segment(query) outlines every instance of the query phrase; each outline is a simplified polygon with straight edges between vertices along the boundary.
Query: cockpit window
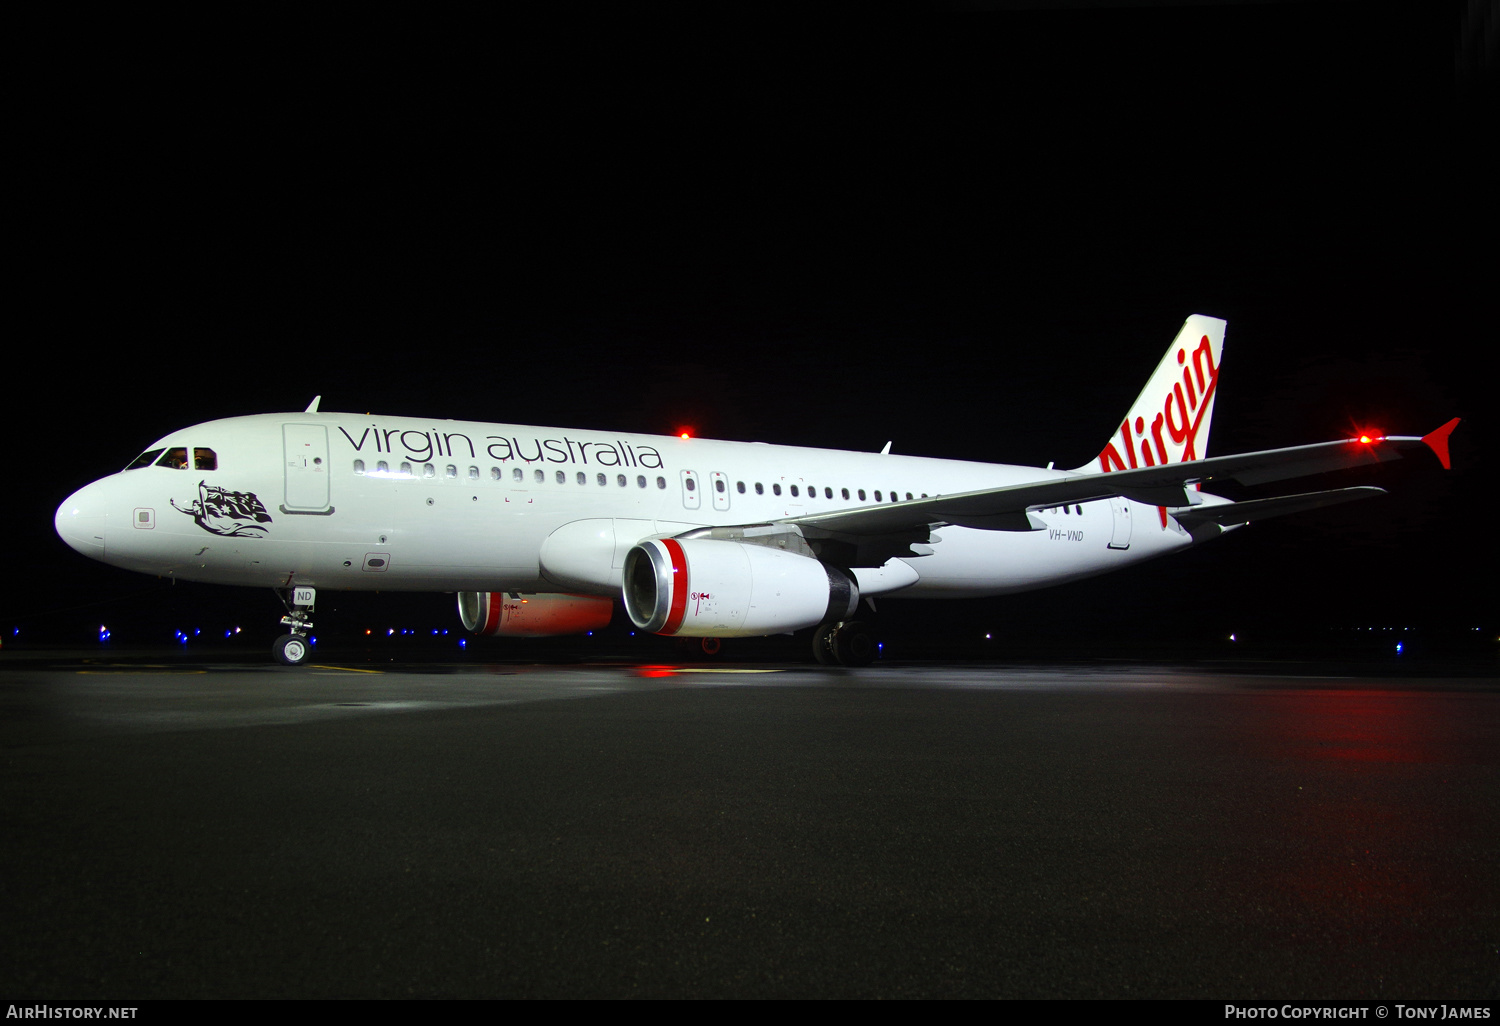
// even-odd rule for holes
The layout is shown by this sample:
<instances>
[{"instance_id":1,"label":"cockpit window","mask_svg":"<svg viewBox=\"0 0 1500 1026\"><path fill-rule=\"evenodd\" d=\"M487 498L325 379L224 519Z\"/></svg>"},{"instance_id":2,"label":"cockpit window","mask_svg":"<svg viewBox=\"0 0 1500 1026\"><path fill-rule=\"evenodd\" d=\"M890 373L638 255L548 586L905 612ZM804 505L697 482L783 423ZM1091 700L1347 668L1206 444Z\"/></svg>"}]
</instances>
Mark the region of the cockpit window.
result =
<instances>
[{"instance_id":1,"label":"cockpit window","mask_svg":"<svg viewBox=\"0 0 1500 1026\"><path fill-rule=\"evenodd\" d=\"M185 469L188 465L187 447L172 447L165 450L160 459L156 461L156 465L173 469Z\"/></svg>"},{"instance_id":2,"label":"cockpit window","mask_svg":"<svg viewBox=\"0 0 1500 1026\"><path fill-rule=\"evenodd\" d=\"M149 466L154 463L158 456L162 455L163 449L153 449L143 453L128 465L125 469L130 470Z\"/></svg>"},{"instance_id":3,"label":"cockpit window","mask_svg":"<svg viewBox=\"0 0 1500 1026\"><path fill-rule=\"evenodd\" d=\"M209 471L217 470L217 457L215 451L209 448L198 447L194 449L194 465L196 470Z\"/></svg>"}]
</instances>

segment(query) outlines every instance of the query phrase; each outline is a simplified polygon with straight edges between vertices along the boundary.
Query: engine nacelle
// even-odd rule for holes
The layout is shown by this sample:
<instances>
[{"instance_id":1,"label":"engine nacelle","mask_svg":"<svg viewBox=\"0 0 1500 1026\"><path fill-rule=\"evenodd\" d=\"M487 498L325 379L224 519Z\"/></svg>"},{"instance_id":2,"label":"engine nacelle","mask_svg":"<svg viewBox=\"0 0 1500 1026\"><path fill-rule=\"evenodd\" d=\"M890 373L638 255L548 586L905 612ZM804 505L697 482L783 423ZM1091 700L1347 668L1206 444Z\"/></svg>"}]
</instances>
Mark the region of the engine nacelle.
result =
<instances>
[{"instance_id":1,"label":"engine nacelle","mask_svg":"<svg viewBox=\"0 0 1500 1026\"><path fill-rule=\"evenodd\" d=\"M613 601L605 597L546 593L525 595L500 592L460 592L458 596L459 615L465 629L474 634L490 636L526 636L537 637L575 634L603 628L609 624L613 610Z\"/></svg>"},{"instance_id":2,"label":"engine nacelle","mask_svg":"<svg viewBox=\"0 0 1500 1026\"><path fill-rule=\"evenodd\" d=\"M831 620L848 620L858 603L858 588L849 574L800 553L724 539L666 539L645 540L627 552L623 570L623 598L628 615L638 628L660 634L702 637L758 636L789 632Z\"/></svg>"}]
</instances>

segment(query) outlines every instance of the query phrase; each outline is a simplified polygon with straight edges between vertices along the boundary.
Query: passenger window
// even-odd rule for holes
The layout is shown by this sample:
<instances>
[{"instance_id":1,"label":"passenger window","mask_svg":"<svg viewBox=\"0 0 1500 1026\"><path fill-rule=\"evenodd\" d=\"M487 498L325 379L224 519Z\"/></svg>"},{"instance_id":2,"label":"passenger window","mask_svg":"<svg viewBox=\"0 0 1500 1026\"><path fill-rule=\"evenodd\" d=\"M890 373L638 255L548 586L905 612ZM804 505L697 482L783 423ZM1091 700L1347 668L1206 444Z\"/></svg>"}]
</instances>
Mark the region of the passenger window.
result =
<instances>
[{"instance_id":1,"label":"passenger window","mask_svg":"<svg viewBox=\"0 0 1500 1026\"><path fill-rule=\"evenodd\" d=\"M490 474L492 480L497 482L501 480L502 476L501 468L496 467L492 467Z\"/></svg>"},{"instance_id":2,"label":"passenger window","mask_svg":"<svg viewBox=\"0 0 1500 1026\"><path fill-rule=\"evenodd\" d=\"M187 469L187 451L185 447L174 447L166 449L156 465L176 469Z\"/></svg>"},{"instance_id":3,"label":"passenger window","mask_svg":"<svg viewBox=\"0 0 1500 1026\"><path fill-rule=\"evenodd\" d=\"M762 483L758 482L754 484L755 493L758 495L763 495L764 491Z\"/></svg>"},{"instance_id":4,"label":"passenger window","mask_svg":"<svg viewBox=\"0 0 1500 1026\"><path fill-rule=\"evenodd\" d=\"M647 478L643 475L637 475L637 481L638 487L643 489L647 487Z\"/></svg>"},{"instance_id":5,"label":"passenger window","mask_svg":"<svg viewBox=\"0 0 1500 1026\"><path fill-rule=\"evenodd\" d=\"M782 491L779 483L773 483L772 490L773 488L773 494L777 496L781 495Z\"/></svg>"},{"instance_id":6,"label":"passenger window","mask_svg":"<svg viewBox=\"0 0 1500 1026\"><path fill-rule=\"evenodd\" d=\"M906 499L908 500L912 500L913 496L912 497L912 493L906 493Z\"/></svg>"},{"instance_id":7,"label":"passenger window","mask_svg":"<svg viewBox=\"0 0 1500 1026\"><path fill-rule=\"evenodd\" d=\"M435 478L436 473L434 465L430 464L424 464L422 468L422 477L426 479L431 479Z\"/></svg>"},{"instance_id":8,"label":"passenger window","mask_svg":"<svg viewBox=\"0 0 1500 1026\"><path fill-rule=\"evenodd\" d=\"M587 484L587 477L586 473L581 471L576 473L576 483L581 486Z\"/></svg>"},{"instance_id":9,"label":"passenger window","mask_svg":"<svg viewBox=\"0 0 1500 1026\"><path fill-rule=\"evenodd\" d=\"M444 474L445 479L452 480L457 479L458 474L456 466L452 465L446 465Z\"/></svg>"},{"instance_id":10,"label":"passenger window","mask_svg":"<svg viewBox=\"0 0 1500 1026\"><path fill-rule=\"evenodd\" d=\"M744 481L739 481L736 486L739 494L746 494L746 487Z\"/></svg>"},{"instance_id":11,"label":"passenger window","mask_svg":"<svg viewBox=\"0 0 1500 1026\"><path fill-rule=\"evenodd\" d=\"M356 475L364 475L365 471L365 464L363 460L357 459L353 461L353 470Z\"/></svg>"},{"instance_id":12,"label":"passenger window","mask_svg":"<svg viewBox=\"0 0 1500 1026\"><path fill-rule=\"evenodd\" d=\"M566 484L566 476L565 472L559 470L555 472L556 484Z\"/></svg>"},{"instance_id":13,"label":"passenger window","mask_svg":"<svg viewBox=\"0 0 1500 1026\"><path fill-rule=\"evenodd\" d=\"M471 481L478 481L480 478L480 473L478 467L471 466L468 471L468 476Z\"/></svg>"},{"instance_id":14,"label":"passenger window","mask_svg":"<svg viewBox=\"0 0 1500 1026\"><path fill-rule=\"evenodd\" d=\"M716 491L723 494L726 490L724 479L715 479L714 483ZM742 487L740 491L744 491Z\"/></svg>"},{"instance_id":15,"label":"passenger window","mask_svg":"<svg viewBox=\"0 0 1500 1026\"><path fill-rule=\"evenodd\" d=\"M601 472L596 475L596 482L599 487L606 487L608 482L607 475Z\"/></svg>"},{"instance_id":16,"label":"passenger window","mask_svg":"<svg viewBox=\"0 0 1500 1026\"><path fill-rule=\"evenodd\" d=\"M824 488L825 498L832 499L833 493L831 487L825 486ZM847 498L847 490L845 490L845 498Z\"/></svg>"},{"instance_id":17,"label":"passenger window","mask_svg":"<svg viewBox=\"0 0 1500 1026\"><path fill-rule=\"evenodd\" d=\"M692 492L696 490L696 483L694 479L688 476L685 480L685 487L687 491Z\"/></svg>"},{"instance_id":18,"label":"passenger window","mask_svg":"<svg viewBox=\"0 0 1500 1026\"><path fill-rule=\"evenodd\" d=\"M376 473L379 475L387 475L389 472L388 462L384 461L378 461L376 465Z\"/></svg>"},{"instance_id":19,"label":"passenger window","mask_svg":"<svg viewBox=\"0 0 1500 1026\"><path fill-rule=\"evenodd\" d=\"M628 483L626 475L618 474L617 477L617 486L622 487L626 487Z\"/></svg>"},{"instance_id":20,"label":"passenger window","mask_svg":"<svg viewBox=\"0 0 1500 1026\"><path fill-rule=\"evenodd\" d=\"M196 470L209 471L217 470L217 457L214 450L207 448L194 448L194 465Z\"/></svg>"},{"instance_id":21,"label":"passenger window","mask_svg":"<svg viewBox=\"0 0 1500 1026\"><path fill-rule=\"evenodd\" d=\"M874 490L874 498L876 502L883 501L882 496L882 492L879 490Z\"/></svg>"},{"instance_id":22,"label":"passenger window","mask_svg":"<svg viewBox=\"0 0 1500 1026\"><path fill-rule=\"evenodd\" d=\"M399 470L399 476L409 478L414 476L413 467L411 463L403 461L400 465Z\"/></svg>"},{"instance_id":23,"label":"passenger window","mask_svg":"<svg viewBox=\"0 0 1500 1026\"><path fill-rule=\"evenodd\" d=\"M796 497L799 495L799 490L797 485L790 485L790 492L791 496Z\"/></svg>"},{"instance_id":24,"label":"passenger window","mask_svg":"<svg viewBox=\"0 0 1500 1026\"><path fill-rule=\"evenodd\" d=\"M841 497L846 500L850 499L850 494L848 488L841 488Z\"/></svg>"},{"instance_id":25,"label":"passenger window","mask_svg":"<svg viewBox=\"0 0 1500 1026\"><path fill-rule=\"evenodd\" d=\"M858 499L861 501L866 501L866 493L864 489L859 489L857 492Z\"/></svg>"},{"instance_id":26,"label":"passenger window","mask_svg":"<svg viewBox=\"0 0 1500 1026\"><path fill-rule=\"evenodd\" d=\"M658 476L656 479L658 489L662 489L664 490L667 486L665 477Z\"/></svg>"},{"instance_id":27,"label":"passenger window","mask_svg":"<svg viewBox=\"0 0 1500 1026\"><path fill-rule=\"evenodd\" d=\"M544 471L540 469L536 469L534 472L534 479L535 483L545 483L545 475Z\"/></svg>"},{"instance_id":28,"label":"passenger window","mask_svg":"<svg viewBox=\"0 0 1500 1026\"><path fill-rule=\"evenodd\" d=\"M143 453L130 463L125 469L128 470L136 469L152 465L164 450L160 449L155 449Z\"/></svg>"},{"instance_id":29,"label":"passenger window","mask_svg":"<svg viewBox=\"0 0 1500 1026\"><path fill-rule=\"evenodd\" d=\"M524 470L520 467L514 467L512 471L512 477L515 482L519 483L524 482Z\"/></svg>"}]
</instances>

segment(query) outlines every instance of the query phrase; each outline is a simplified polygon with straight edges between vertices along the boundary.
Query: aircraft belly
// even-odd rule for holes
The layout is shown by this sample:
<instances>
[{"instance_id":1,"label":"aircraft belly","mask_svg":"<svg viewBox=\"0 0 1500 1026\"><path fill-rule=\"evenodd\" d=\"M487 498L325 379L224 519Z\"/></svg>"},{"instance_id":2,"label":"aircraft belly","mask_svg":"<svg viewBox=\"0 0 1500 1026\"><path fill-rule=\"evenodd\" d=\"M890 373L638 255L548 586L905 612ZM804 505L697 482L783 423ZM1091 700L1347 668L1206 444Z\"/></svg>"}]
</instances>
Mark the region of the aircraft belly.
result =
<instances>
[{"instance_id":1,"label":"aircraft belly","mask_svg":"<svg viewBox=\"0 0 1500 1026\"><path fill-rule=\"evenodd\" d=\"M1129 549L1110 549L1111 532L1104 526L1107 508L1094 515L1064 516L1042 512L1045 529L1027 532L977 530L949 527L938 530L931 555L903 560L919 573L921 579L902 594L931 597L995 595L1033 590L1104 573L1190 545L1192 540L1169 519L1167 528L1160 528L1155 507L1131 503L1138 524Z\"/></svg>"},{"instance_id":2,"label":"aircraft belly","mask_svg":"<svg viewBox=\"0 0 1500 1026\"><path fill-rule=\"evenodd\" d=\"M871 596L899 592L912 586L920 579L918 573L909 562L893 558L879 568L856 568L852 570L858 584L861 596Z\"/></svg>"},{"instance_id":3,"label":"aircraft belly","mask_svg":"<svg viewBox=\"0 0 1500 1026\"><path fill-rule=\"evenodd\" d=\"M509 501L509 497L433 489L434 494L413 497L417 501L404 503L391 542L390 573L404 577L447 578L469 572L485 577L498 572L519 574L534 581L538 573L537 554L550 526L542 513L529 511L526 503Z\"/></svg>"},{"instance_id":4,"label":"aircraft belly","mask_svg":"<svg viewBox=\"0 0 1500 1026\"><path fill-rule=\"evenodd\" d=\"M661 533L657 522L639 519L609 518L589 518L570 522L554 530L541 545L540 568L546 578L558 586L581 592L613 595L620 590L625 556L639 540Z\"/></svg>"}]
</instances>

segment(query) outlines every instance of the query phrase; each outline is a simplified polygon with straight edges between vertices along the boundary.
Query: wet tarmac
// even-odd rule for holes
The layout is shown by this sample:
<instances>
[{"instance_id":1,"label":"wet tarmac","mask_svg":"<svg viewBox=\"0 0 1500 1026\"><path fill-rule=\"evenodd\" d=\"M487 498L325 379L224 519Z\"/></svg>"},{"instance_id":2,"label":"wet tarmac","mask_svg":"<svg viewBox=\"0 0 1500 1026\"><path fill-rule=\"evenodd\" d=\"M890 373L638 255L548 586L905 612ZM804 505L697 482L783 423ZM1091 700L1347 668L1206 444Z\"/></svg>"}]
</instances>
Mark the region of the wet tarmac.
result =
<instances>
[{"instance_id":1,"label":"wet tarmac","mask_svg":"<svg viewBox=\"0 0 1500 1026\"><path fill-rule=\"evenodd\" d=\"M290 997L1049 997L1493 999L1500 995L1500 680L1215 673L1177 668L895 665L848 670L751 663L698 666L325 663L293 671L266 665L58 655L0 662L0 809L0 995L13 999Z\"/></svg>"}]
</instances>

